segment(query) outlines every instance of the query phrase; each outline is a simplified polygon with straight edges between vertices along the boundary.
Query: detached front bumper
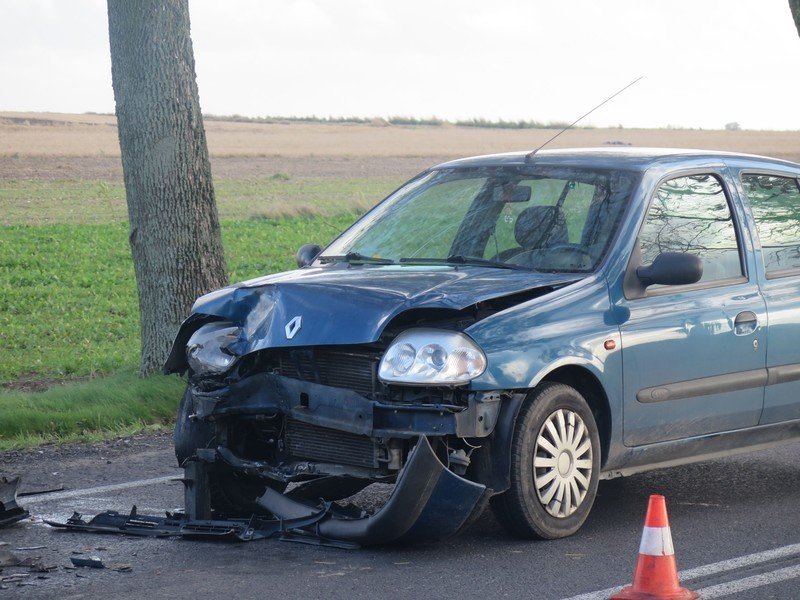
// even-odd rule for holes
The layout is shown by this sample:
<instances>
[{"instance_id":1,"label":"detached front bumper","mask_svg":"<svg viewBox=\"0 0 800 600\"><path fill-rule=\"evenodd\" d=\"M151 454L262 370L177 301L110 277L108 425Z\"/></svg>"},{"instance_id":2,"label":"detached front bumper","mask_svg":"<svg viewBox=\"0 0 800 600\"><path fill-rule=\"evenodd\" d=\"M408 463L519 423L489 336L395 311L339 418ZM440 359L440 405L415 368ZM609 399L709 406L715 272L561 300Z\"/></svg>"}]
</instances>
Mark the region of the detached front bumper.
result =
<instances>
[{"instance_id":1,"label":"detached front bumper","mask_svg":"<svg viewBox=\"0 0 800 600\"><path fill-rule=\"evenodd\" d=\"M308 382L268 373L263 373L248 377L219 390L209 392L193 391L194 407L193 418L211 420L239 415L248 416L281 414L301 422L369 437L404 438L452 435L471 438L488 436L492 433L499 413L501 397L497 392L481 392L470 394L466 407L440 404L387 403L369 399L353 391Z\"/></svg>"},{"instance_id":2,"label":"detached front bumper","mask_svg":"<svg viewBox=\"0 0 800 600\"><path fill-rule=\"evenodd\" d=\"M312 504L298 500L269 488L255 502L281 521L298 522L320 516L320 511L325 511L324 516L315 520L311 531L322 540L350 542L362 545L373 545L393 543L421 543L442 540L455 534L482 512L491 493L485 486L465 479L448 470L437 457L426 437L420 437L411 451L407 462L399 474L394 491L385 506L373 515L353 515L338 511L332 503ZM211 452L198 458L198 462L187 470L186 507L190 518L206 519L210 516L201 474L206 467L202 463L218 459Z\"/></svg>"},{"instance_id":3,"label":"detached front bumper","mask_svg":"<svg viewBox=\"0 0 800 600\"><path fill-rule=\"evenodd\" d=\"M485 486L466 480L446 469L436 456L426 438L420 437L412 450L408 461L400 474L394 491L386 505L374 514L358 514L330 502L312 504L298 501L269 488L256 502L272 514L272 518L254 516L247 519L226 519L212 518L209 502L208 463L201 459L189 461L184 480L186 487L186 512L158 517L138 514L135 507L128 516L111 510L86 521L77 513L66 522L45 521L51 526L81 532L115 533L155 537L178 537L241 541L249 541L273 537L285 540L347 548L400 543L428 543L448 538L463 529L477 517L486 506L490 493Z\"/></svg>"}]
</instances>

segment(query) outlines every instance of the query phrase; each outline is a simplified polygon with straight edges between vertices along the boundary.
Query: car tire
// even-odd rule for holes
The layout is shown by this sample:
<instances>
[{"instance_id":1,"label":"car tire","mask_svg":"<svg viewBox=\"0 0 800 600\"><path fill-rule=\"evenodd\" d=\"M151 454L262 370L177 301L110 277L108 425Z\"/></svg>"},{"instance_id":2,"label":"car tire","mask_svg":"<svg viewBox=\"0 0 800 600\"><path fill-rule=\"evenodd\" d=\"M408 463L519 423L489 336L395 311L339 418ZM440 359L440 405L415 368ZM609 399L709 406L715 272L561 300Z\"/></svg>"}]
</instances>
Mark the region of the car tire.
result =
<instances>
[{"instance_id":1,"label":"car tire","mask_svg":"<svg viewBox=\"0 0 800 600\"><path fill-rule=\"evenodd\" d=\"M262 495L268 485L272 488L282 492L286 487L286 483L267 481L256 477L252 477L214 467L208 472L211 507L218 514L230 517L248 517L254 514L264 514L265 510L256 504L255 499ZM188 387L183 396L178 410L173 437L178 465L182 467L186 460L195 454L196 449L211 447L216 436L214 428L204 421L188 419L194 410L191 394Z\"/></svg>"},{"instance_id":2,"label":"car tire","mask_svg":"<svg viewBox=\"0 0 800 600\"><path fill-rule=\"evenodd\" d=\"M213 441L215 436L214 428L206 422L197 420L192 421L189 417L194 411L193 400L188 387L181 400L177 414L175 426L173 433L173 440L178 466L182 467L187 459L194 455L197 448L209 448Z\"/></svg>"},{"instance_id":3,"label":"car tire","mask_svg":"<svg viewBox=\"0 0 800 600\"><path fill-rule=\"evenodd\" d=\"M573 388L564 384L547 382L537 387L528 397L520 410L515 426L510 451L510 489L492 498L491 503L494 513L503 526L514 536L527 539L557 539L574 534L584 523L592 507L597 492L600 464L600 444L598 431L593 414L585 399Z\"/></svg>"}]
</instances>

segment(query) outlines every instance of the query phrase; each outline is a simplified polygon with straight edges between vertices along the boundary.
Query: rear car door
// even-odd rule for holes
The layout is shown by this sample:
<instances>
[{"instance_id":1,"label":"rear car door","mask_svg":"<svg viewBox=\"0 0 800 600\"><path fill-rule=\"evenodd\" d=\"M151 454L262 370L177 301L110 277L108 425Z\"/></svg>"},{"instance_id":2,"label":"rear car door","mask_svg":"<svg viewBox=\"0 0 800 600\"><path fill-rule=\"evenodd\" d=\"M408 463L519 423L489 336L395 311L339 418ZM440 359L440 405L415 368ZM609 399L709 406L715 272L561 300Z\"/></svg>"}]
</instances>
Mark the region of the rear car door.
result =
<instances>
[{"instance_id":1,"label":"rear car door","mask_svg":"<svg viewBox=\"0 0 800 600\"><path fill-rule=\"evenodd\" d=\"M766 349L768 380L761 423L767 424L800 418L800 189L796 175L790 173L744 172L740 177L744 195L748 199L761 249L759 267L761 284L770 321Z\"/></svg>"},{"instance_id":2,"label":"rear car door","mask_svg":"<svg viewBox=\"0 0 800 600\"><path fill-rule=\"evenodd\" d=\"M765 363L766 310L752 266L752 253L743 252L745 230L739 226L742 209L732 201L726 169L721 168L666 177L656 186L628 270L651 263L661 252L683 252L697 255L703 261L704 273L699 283L679 286L652 285L637 297L621 299L630 316L621 327L624 389L623 429L624 445L635 446L742 428L757 425L762 408L766 372Z\"/></svg>"}]
</instances>

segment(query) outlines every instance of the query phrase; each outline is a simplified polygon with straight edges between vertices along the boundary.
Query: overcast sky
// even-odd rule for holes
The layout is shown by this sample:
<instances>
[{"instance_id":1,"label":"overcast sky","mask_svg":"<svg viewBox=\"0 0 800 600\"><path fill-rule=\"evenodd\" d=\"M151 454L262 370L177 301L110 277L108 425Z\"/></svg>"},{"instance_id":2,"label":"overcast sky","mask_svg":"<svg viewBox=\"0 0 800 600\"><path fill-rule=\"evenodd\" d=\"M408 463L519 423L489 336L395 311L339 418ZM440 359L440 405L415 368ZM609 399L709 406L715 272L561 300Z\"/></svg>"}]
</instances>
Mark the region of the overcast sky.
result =
<instances>
[{"instance_id":1,"label":"overcast sky","mask_svg":"<svg viewBox=\"0 0 800 600\"><path fill-rule=\"evenodd\" d=\"M800 129L800 40L784 0L189 0L201 105L205 113L250 115L387 116L550 120L571 121L640 75L645 79L592 115L585 123L600 126L672 126L720 128L733 120L750 129ZM0 111L113 112L106 6L103 0L0 0Z\"/></svg>"}]
</instances>

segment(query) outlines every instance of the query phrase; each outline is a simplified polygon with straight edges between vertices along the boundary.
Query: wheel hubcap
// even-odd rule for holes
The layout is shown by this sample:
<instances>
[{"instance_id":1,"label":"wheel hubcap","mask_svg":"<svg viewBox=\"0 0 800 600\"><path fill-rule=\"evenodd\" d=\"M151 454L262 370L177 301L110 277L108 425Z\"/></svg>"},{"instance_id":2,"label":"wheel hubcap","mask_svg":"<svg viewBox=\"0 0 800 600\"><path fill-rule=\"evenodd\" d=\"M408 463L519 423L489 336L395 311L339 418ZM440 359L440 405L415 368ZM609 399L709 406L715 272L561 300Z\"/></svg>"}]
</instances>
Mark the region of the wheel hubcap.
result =
<instances>
[{"instance_id":1,"label":"wheel hubcap","mask_svg":"<svg viewBox=\"0 0 800 600\"><path fill-rule=\"evenodd\" d=\"M567 409L559 409L548 417L539 432L534 450L533 475L538 498L549 514L555 517L564 518L573 514L585 499L590 483L592 472L592 448L589 433L582 418L576 413Z\"/></svg>"},{"instance_id":2,"label":"wheel hubcap","mask_svg":"<svg viewBox=\"0 0 800 600\"><path fill-rule=\"evenodd\" d=\"M559 474L563 477L567 476L572 468L572 459L568 451L562 451L559 457L558 464Z\"/></svg>"}]
</instances>

